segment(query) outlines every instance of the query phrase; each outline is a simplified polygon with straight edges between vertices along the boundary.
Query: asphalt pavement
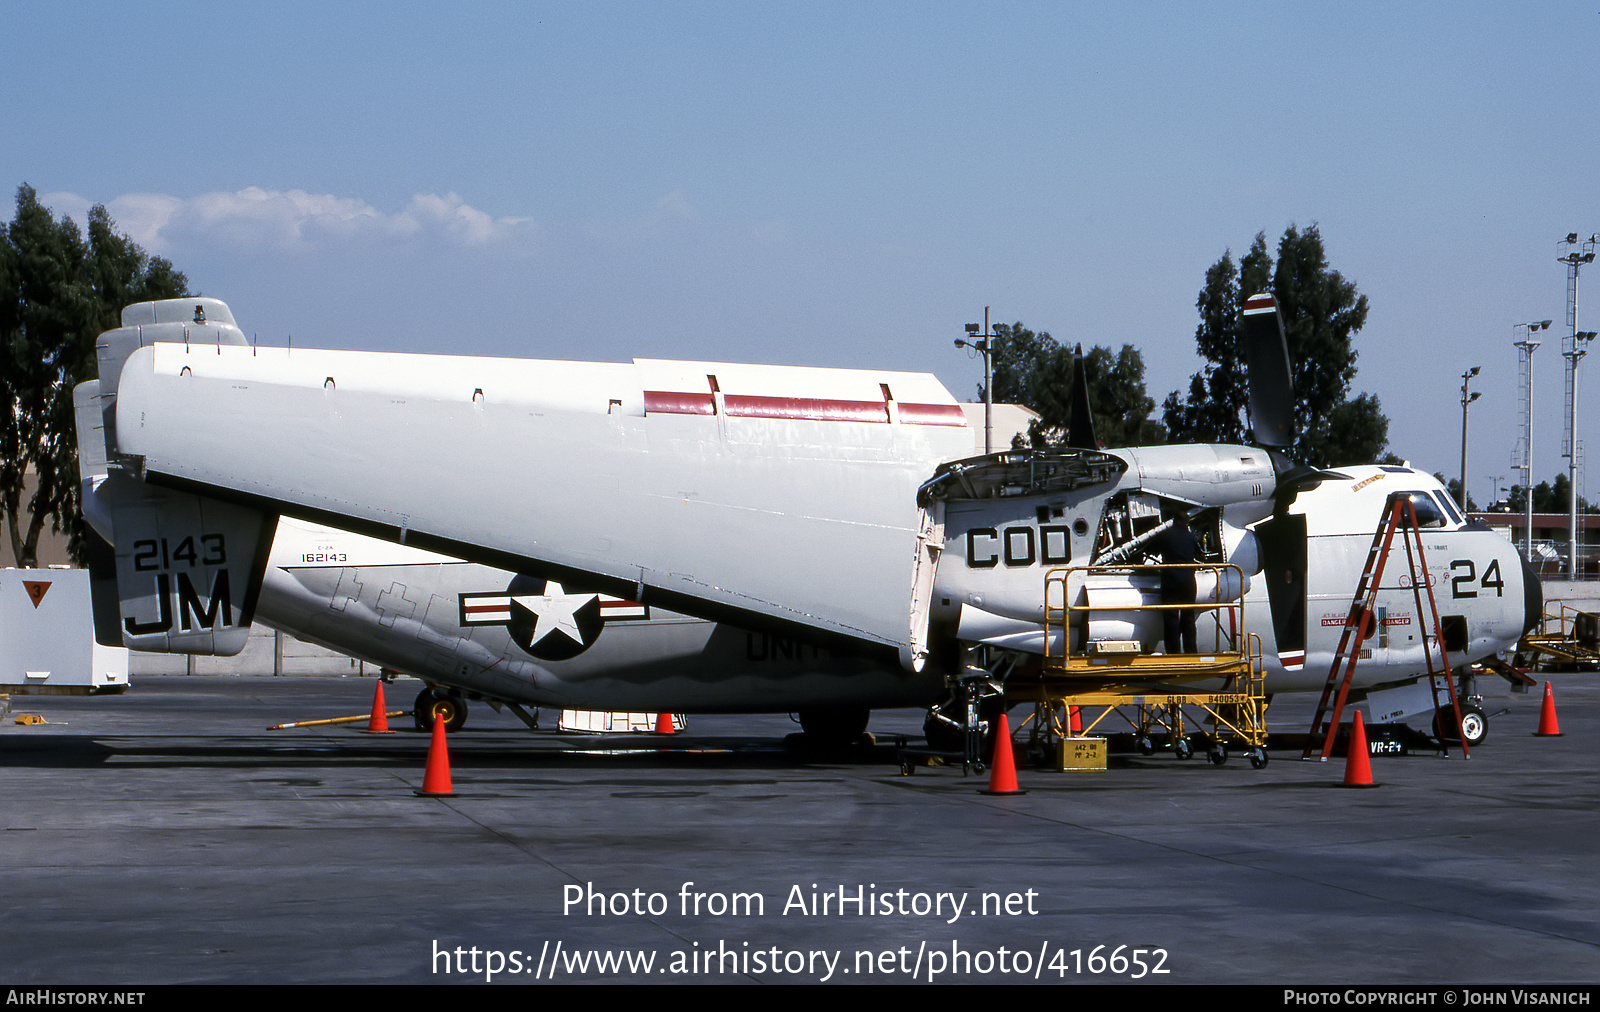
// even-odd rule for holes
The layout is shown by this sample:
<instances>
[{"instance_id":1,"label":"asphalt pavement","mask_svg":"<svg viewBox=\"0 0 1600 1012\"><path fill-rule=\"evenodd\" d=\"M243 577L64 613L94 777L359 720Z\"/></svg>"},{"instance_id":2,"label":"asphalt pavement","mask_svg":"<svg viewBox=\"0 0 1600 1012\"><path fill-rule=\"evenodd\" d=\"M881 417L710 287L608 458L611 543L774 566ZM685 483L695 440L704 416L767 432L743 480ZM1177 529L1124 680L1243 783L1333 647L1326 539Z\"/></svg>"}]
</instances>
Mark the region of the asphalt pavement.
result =
<instances>
[{"instance_id":1,"label":"asphalt pavement","mask_svg":"<svg viewBox=\"0 0 1600 1012\"><path fill-rule=\"evenodd\" d=\"M374 737L349 726L267 732L267 725L364 711L374 683L365 678L139 677L125 697L15 699L0 738L6 915L0 919L0 984L348 983L749 982L1241 983L1351 987L1600 981L1599 677L1553 675L1562 737L1535 738L1541 698L1486 684L1491 736L1473 755L1374 757L1375 790L1341 788L1343 762L1314 763L1277 751L1268 766L1115 755L1107 771L1018 771L1025 795L988 796L955 766L901 775L893 740L919 734L919 713L875 714L878 746L845 756L795 753L784 742L797 728L784 716L694 716L680 736L595 738L529 732L513 717L476 704L466 729L449 740L454 797L419 797L429 737L412 731ZM1298 726L1310 713L1300 701L1273 706L1274 730ZM409 705L415 682L389 687L391 708ZM20 713L42 714L46 724L15 725Z\"/></svg>"}]
</instances>

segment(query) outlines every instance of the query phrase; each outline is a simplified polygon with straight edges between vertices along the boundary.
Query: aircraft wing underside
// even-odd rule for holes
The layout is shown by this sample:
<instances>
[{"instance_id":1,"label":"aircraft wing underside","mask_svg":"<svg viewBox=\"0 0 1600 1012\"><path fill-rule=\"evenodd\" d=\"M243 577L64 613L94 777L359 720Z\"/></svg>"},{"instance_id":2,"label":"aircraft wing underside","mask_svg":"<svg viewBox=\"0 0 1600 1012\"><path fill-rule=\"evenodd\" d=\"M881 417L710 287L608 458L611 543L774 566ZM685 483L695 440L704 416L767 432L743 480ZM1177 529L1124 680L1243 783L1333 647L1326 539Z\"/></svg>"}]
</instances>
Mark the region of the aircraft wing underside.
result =
<instances>
[{"instance_id":1,"label":"aircraft wing underside","mask_svg":"<svg viewBox=\"0 0 1600 1012\"><path fill-rule=\"evenodd\" d=\"M916 492L940 461L970 453L970 436L955 401L935 378L922 374L669 362L598 364L169 344L134 351L123 370L115 401L117 453L141 459L145 478L292 515L331 519L356 529L508 568L566 578L587 575L598 589L749 623L785 624L890 648L905 644L920 516Z\"/></svg>"}]
</instances>

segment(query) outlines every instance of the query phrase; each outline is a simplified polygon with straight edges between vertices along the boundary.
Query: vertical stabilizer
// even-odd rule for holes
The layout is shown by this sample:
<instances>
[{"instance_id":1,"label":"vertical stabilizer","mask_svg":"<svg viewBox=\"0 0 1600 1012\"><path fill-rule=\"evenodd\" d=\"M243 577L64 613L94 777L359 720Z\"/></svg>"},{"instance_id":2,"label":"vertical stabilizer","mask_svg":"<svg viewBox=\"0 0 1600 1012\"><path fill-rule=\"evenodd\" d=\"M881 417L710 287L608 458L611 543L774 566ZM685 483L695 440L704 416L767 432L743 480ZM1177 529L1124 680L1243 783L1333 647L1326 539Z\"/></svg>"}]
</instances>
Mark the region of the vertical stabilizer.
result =
<instances>
[{"instance_id":1,"label":"vertical stabilizer","mask_svg":"<svg viewBox=\"0 0 1600 1012\"><path fill-rule=\"evenodd\" d=\"M129 648L163 652L234 655L244 648L278 518L263 511L141 481L142 459L120 451L115 425L115 403L123 366L134 351L156 342L186 343L192 352L247 344L226 305L216 299L192 298L135 304L123 310L121 328L102 334L97 343L101 382L81 385L75 392L85 516L95 536L90 545L91 576L97 587L96 632L103 643L112 637ZM105 602L115 593L115 613Z\"/></svg>"}]
</instances>

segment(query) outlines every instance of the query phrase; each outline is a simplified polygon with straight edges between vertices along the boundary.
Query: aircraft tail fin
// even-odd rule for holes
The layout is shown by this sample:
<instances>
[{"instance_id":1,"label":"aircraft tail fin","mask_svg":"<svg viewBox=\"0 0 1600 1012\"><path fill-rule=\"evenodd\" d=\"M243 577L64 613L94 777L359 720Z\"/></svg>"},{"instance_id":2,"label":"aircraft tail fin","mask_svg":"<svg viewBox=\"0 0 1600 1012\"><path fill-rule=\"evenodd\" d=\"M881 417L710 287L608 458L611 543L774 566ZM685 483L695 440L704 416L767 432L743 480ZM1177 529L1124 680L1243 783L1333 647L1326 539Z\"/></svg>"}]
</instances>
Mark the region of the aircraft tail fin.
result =
<instances>
[{"instance_id":1,"label":"aircraft tail fin","mask_svg":"<svg viewBox=\"0 0 1600 1012\"><path fill-rule=\"evenodd\" d=\"M115 554L109 539L109 519L95 512L99 502L94 491L107 477L106 449L99 403L100 381L92 380L77 385L74 389L74 406L81 489L81 503L85 518L85 546L90 578L91 600L96 640L101 646L123 646L116 578Z\"/></svg>"},{"instance_id":2,"label":"aircraft tail fin","mask_svg":"<svg viewBox=\"0 0 1600 1012\"><path fill-rule=\"evenodd\" d=\"M139 480L143 459L119 452L115 423L116 392L123 364L134 351L153 342L185 342L195 346L247 344L225 304L215 299L190 298L138 304L124 308L121 328L102 334L96 346L102 381L81 384L75 391L84 512L92 532L89 556L98 641L156 652L233 655L241 651L247 639L278 517L251 507L221 502L184 490L151 485Z\"/></svg>"}]
</instances>

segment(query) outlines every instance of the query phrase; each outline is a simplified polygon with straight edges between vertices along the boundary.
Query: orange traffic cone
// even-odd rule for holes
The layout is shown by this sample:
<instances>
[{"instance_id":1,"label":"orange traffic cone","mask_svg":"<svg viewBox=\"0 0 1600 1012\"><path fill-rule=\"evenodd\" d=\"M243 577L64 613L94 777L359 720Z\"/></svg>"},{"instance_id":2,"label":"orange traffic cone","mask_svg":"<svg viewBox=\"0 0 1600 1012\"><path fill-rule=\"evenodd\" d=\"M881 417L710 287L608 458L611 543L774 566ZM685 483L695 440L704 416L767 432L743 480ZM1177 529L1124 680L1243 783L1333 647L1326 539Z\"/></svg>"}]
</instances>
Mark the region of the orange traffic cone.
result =
<instances>
[{"instance_id":1,"label":"orange traffic cone","mask_svg":"<svg viewBox=\"0 0 1600 1012\"><path fill-rule=\"evenodd\" d=\"M999 795L1023 794L1027 792L1018 789L1012 744L1006 714L1002 711L995 720L995 743L991 766L991 775L989 787L980 792L986 794Z\"/></svg>"},{"instance_id":2,"label":"orange traffic cone","mask_svg":"<svg viewBox=\"0 0 1600 1012\"><path fill-rule=\"evenodd\" d=\"M420 796L433 796L450 797L454 795L446 742L445 720L435 715L430 747L427 755L423 785L416 793Z\"/></svg>"},{"instance_id":3,"label":"orange traffic cone","mask_svg":"<svg viewBox=\"0 0 1600 1012\"><path fill-rule=\"evenodd\" d=\"M375 690L368 727L362 733L377 734L388 734L395 733L388 726L385 702L383 690L383 684L380 679L375 686Z\"/></svg>"},{"instance_id":4,"label":"orange traffic cone","mask_svg":"<svg viewBox=\"0 0 1600 1012\"><path fill-rule=\"evenodd\" d=\"M1082 730L1082 720L1080 708L1076 705L1069 706L1069 729L1071 734L1075 736L1081 734Z\"/></svg>"},{"instance_id":5,"label":"orange traffic cone","mask_svg":"<svg viewBox=\"0 0 1600 1012\"><path fill-rule=\"evenodd\" d=\"M1535 733L1536 736L1561 736L1554 703L1551 684L1547 681L1545 685L1545 689L1538 729Z\"/></svg>"},{"instance_id":6,"label":"orange traffic cone","mask_svg":"<svg viewBox=\"0 0 1600 1012\"><path fill-rule=\"evenodd\" d=\"M668 712L662 712L657 715L655 727L655 734L670 735L675 733L675 728L672 714Z\"/></svg>"},{"instance_id":7,"label":"orange traffic cone","mask_svg":"<svg viewBox=\"0 0 1600 1012\"><path fill-rule=\"evenodd\" d=\"M1375 787L1371 772L1369 751L1361 712L1356 709L1347 744L1347 765L1342 786L1351 787Z\"/></svg>"}]
</instances>

